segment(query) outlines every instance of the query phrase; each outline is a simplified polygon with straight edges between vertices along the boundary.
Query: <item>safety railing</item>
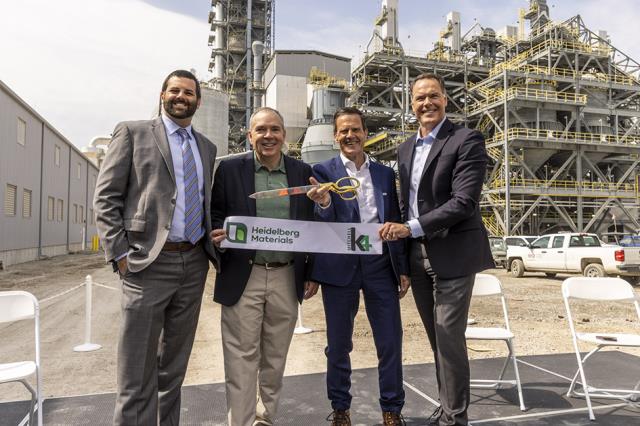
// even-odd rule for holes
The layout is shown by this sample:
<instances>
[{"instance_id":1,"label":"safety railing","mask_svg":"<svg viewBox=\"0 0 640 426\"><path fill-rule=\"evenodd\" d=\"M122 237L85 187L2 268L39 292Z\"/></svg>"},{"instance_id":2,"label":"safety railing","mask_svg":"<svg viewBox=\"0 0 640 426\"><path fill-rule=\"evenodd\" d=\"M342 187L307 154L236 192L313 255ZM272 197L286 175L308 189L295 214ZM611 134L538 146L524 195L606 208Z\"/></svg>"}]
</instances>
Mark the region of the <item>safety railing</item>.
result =
<instances>
[{"instance_id":1,"label":"safety railing","mask_svg":"<svg viewBox=\"0 0 640 426\"><path fill-rule=\"evenodd\" d=\"M598 193L609 193L602 196L607 196L614 193L618 196L622 196L635 197L637 188L636 184L630 183L602 182L580 182L573 180L556 180L550 181L539 179L512 178L509 182L511 188L530 189L538 192L542 189L576 193L595 195ZM496 179L490 183L490 189L500 189L506 187L506 181L503 179Z\"/></svg>"},{"instance_id":2,"label":"safety railing","mask_svg":"<svg viewBox=\"0 0 640 426\"><path fill-rule=\"evenodd\" d=\"M587 101L587 95L583 94L567 93L548 90L535 89L526 87L512 87L506 90L506 97L504 91L496 89L491 96L487 97L484 101L478 102L469 109L468 113L472 114L498 103L515 99L520 99L576 105L586 105Z\"/></svg>"},{"instance_id":3,"label":"safety railing","mask_svg":"<svg viewBox=\"0 0 640 426\"><path fill-rule=\"evenodd\" d=\"M532 129L511 127L507 131L507 141L519 139L524 140L540 140L540 139L553 141L574 142L591 143L615 145L640 145L640 136L631 136L578 132L568 132L556 130ZM504 136L503 132L496 132L492 137L485 140L488 145L495 143L504 141Z\"/></svg>"}]
</instances>

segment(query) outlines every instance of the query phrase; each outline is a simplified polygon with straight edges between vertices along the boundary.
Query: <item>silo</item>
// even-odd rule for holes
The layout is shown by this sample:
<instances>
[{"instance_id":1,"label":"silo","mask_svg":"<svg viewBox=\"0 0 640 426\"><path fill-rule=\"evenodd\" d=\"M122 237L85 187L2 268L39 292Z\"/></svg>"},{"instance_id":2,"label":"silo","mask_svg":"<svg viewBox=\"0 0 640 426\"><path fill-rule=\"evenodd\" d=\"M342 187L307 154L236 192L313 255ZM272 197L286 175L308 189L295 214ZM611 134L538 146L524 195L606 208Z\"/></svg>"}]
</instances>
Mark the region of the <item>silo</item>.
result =
<instances>
[{"instance_id":1,"label":"silo","mask_svg":"<svg viewBox=\"0 0 640 426\"><path fill-rule=\"evenodd\" d=\"M204 83L201 83L202 95L201 104L193 118L193 125L195 129L209 138L217 147L217 156L228 155L228 144L229 120L228 116L229 106L229 97L227 94L215 89Z\"/></svg>"},{"instance_id":2,"label":"silo","mask_svg":"<svg viewBox=\"0 0 640 426\"><path fill-rule=\"evenodd\" d=\"M327 86L314 87L312 102L312 121L306 132L301 150L301 156L303 161L309 164L315 164L335 156L339 150L334 141L333 128L333 115L337 109L344 106L347 95L346 91L342 88Z\"/></svg>"}]
</instances>

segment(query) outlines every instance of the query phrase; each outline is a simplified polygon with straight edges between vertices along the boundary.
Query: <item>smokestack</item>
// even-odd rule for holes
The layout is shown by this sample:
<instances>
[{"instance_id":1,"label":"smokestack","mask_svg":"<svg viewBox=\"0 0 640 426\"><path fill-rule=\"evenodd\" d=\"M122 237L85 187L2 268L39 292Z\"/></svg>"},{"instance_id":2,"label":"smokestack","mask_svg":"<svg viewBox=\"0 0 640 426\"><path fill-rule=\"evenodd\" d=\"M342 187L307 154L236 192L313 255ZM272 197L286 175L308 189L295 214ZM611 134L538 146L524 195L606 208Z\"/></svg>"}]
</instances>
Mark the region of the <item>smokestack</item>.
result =
<instances>
[{"instance_id":1,"label":"smokestack","mask_svg":"<svg viewBox=\"0 0 640 426\"><path fill-rule=\"evenodd\" d=\"M264 44L260 41L254 41L251 46L253 55L253 102L254 110L261 107L262 87L262 83L263 53L265 48Z\"/></svg>"}]
</instances>

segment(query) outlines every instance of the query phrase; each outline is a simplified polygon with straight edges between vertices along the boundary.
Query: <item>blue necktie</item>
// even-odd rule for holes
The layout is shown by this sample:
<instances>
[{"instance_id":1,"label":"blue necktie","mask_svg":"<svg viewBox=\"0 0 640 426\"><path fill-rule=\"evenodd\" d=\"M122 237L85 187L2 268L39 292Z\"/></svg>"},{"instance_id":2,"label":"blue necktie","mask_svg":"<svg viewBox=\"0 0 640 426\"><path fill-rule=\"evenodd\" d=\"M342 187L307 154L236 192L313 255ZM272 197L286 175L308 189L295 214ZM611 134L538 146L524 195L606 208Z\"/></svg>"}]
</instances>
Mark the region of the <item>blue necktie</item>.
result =
<instances>
[{"instance_id":1,"label":"blue necktie","mask_svg":"<svg viewBox=\"0 0 640 426\"><path fill-rule=\"evenodd\" d=\"M181 146L183 162L185 206L185 228L184 232L187 240L195 244L201 239L204 233L202 225L203 221L203 207L200 201L198 179L196 165L192 149L189 142L190 136L186 129L181 128L176 130L182 141Z\"/></svg>"}]
</instances>

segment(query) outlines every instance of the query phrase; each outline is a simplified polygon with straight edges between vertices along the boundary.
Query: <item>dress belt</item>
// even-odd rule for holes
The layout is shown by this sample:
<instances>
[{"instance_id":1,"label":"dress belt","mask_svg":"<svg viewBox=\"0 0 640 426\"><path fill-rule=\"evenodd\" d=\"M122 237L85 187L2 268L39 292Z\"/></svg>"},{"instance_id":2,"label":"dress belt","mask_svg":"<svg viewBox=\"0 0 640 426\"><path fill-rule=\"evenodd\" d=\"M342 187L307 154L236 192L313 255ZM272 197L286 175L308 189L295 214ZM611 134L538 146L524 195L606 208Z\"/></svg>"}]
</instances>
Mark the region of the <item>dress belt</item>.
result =
<instances>
[{"instance_id":1,"label":"dress belt","mask_svg":"<svg viewBox=\"0 0 640 426\"><path fill-rule=\"evenodd\" d=\"M193 243L187 241L185 242L172 242L166 241L161 251L178 252L184 252L189 251L202 244L202 239L195 244L191 244Z\"/></svg>"},{"instance_id":2,"label":"dress belt","mask_svg":"<svg viewBox=\"0 0 640 426\"><path fill-rule=\"evenodd\" d=\"M255 265L263 267L268 270L281 268L293 264L293 260L288 262L276 262L258 263L254 263Z\"/></svg>"}]
</instances>

